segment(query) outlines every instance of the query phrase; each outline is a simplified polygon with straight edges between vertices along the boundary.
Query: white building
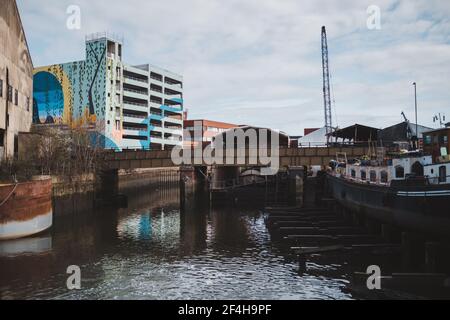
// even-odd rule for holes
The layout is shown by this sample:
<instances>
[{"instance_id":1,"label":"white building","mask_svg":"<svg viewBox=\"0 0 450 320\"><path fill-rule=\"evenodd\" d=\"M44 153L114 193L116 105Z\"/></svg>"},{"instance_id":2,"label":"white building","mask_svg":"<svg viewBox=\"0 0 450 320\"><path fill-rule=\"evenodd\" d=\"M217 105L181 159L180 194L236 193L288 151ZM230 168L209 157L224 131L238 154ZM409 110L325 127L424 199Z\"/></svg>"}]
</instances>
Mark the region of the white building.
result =
<instances>
[{"instance_id":1,"label":"white building","mask_svg":"<svg viewBox=\"0 0 450 320\"><path fill-rule=\"evenodd\" d=\"M183 77L166 70L150 65L134 66L124 65L123 72L123 125L124 133L123 140L124 142L123 147L127 148L140 147L136 142L142 136L139 131L135 130L138 125L138 130L148 130L149 134L149 149L166 149L182 143L183 137ZM144 125L140 123L140 119L149 118L149 122Z\"/></svg>"}]
</instances>

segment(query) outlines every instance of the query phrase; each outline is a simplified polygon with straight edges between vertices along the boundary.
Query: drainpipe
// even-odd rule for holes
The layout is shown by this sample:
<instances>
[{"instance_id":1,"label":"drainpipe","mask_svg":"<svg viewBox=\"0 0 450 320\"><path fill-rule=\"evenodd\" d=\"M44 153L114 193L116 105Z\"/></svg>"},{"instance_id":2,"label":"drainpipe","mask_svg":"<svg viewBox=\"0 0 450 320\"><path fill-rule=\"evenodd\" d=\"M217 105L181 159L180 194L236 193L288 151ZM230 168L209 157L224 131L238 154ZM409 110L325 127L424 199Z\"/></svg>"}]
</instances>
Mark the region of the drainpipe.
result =
<instances>
[{"instance_id":1,"label":"drainpipe","mask_svg":"<svg viewBox=\"0 0 450 320\"><path fill-rule=\"evenodd\" d=\"M9 111L9 70L10 69L6 68L6 95L5 114L5 127L4 146L4 157L6 158L8 154L8 137L9 117L8 118Z\"/></svg>"}]
</instances>

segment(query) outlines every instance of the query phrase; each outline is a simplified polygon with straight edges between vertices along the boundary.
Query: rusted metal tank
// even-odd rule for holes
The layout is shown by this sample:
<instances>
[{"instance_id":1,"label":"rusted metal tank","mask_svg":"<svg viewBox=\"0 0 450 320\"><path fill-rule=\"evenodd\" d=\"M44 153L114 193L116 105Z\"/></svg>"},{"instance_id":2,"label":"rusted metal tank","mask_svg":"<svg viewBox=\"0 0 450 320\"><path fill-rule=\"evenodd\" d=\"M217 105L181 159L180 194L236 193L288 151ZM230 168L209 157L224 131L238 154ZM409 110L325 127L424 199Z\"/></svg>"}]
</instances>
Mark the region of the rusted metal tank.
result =
<instances>
[{"instance_id":1,"label":"rusted metal tank","mask_svg":"<svg viewBox=\"0 0 450 320\"><path fill-rule=\"evenodd\" d=\"M52 203L52 182L51 177L45 176L33 177L32 181L22 183L10 184L0 184L0 240L5 240L25 237L39 233L51 227L53 218Z\"/></svg>"}]
</instances>

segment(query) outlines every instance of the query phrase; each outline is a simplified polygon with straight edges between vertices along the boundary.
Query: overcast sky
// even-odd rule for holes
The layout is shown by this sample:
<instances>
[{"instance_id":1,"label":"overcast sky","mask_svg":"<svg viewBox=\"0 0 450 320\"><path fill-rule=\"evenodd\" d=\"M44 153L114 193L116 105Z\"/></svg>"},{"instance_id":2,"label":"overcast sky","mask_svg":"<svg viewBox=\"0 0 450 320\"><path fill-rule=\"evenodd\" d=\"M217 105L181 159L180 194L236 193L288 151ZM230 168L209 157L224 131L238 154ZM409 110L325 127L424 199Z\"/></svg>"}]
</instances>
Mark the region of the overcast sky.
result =
<instances>
[{"instance_id":1,"label":"overcast sky","mask_svg":"<svg viewBox=\"0 0 450 320\"><path fill-rule=\"evenodd\" d=\"M25 28L35 67L45 65L84 59L84 35L106 30L124 35L124 61L130 64L151 63L183 75L185 84L185 107L189 109L189 117L263 126L282 130L292 135L303 134L304 127L320 127L324 124L322 88L321 43L321 25L327 27L334 100L333 109L334 125L344 126L359 123L381 128L402 121L401 110L414 121L414 93L412 84L415 80L418 85L419 123L434 127L432 117L439 112L446 113L450 122L450 0L411 0L405 1L383 0L357 1L281 0L17 0ZM66 27L67 7L74 4L81 8L81 29L71 31ZM374 4L381 9L381 30L367 29L367 7Z\"/></svg>"}]
</instances>

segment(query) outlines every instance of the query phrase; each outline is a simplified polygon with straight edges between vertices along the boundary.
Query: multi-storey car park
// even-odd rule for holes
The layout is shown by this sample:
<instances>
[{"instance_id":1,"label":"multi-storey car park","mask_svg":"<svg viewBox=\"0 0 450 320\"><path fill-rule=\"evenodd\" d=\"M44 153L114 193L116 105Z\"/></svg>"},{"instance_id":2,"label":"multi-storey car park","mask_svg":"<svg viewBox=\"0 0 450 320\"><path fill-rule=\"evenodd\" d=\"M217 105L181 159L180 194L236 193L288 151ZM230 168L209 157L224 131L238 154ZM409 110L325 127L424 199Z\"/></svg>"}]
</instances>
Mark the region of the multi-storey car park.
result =
<instances>
[{"instance_id":1,"label":"multi-storey car park","mask_svg":"<svg viewBox=\"0 0 450 320\"><path fill-rule=\"evenodd\" d=\"M86 60L36 68L34 72L33 113L34 124L79 125L89 125L98 135L101 145L105 148L120 150L127 149L169 149L176 145L182 145L183 125L183 77L172 72L149 64L134 66L125 64L122 60L123 40L116 36L104 32L86 36Z\"/></svg>"}]
</instances>

